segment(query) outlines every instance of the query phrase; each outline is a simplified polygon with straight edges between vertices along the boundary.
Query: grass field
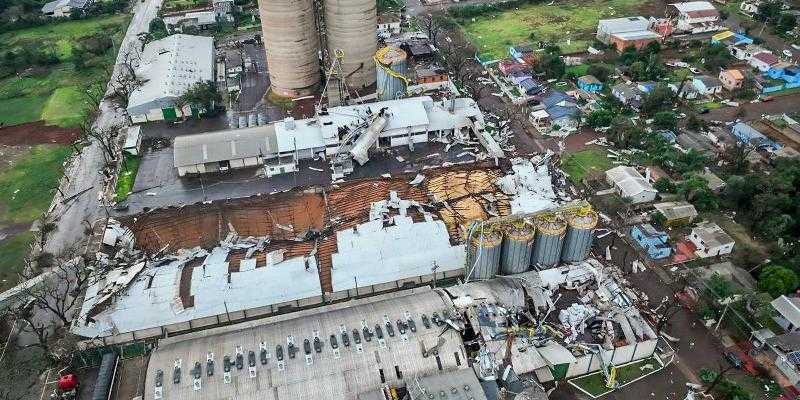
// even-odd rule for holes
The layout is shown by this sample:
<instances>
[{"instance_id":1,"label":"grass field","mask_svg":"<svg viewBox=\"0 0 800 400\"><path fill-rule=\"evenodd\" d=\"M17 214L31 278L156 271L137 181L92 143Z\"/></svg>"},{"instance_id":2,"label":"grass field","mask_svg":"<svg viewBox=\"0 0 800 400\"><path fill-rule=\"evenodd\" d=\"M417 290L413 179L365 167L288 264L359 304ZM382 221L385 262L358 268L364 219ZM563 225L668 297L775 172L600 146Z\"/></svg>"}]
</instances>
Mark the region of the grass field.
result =
<instances>
[{"instance_id":1,"label":"grass field","mask_svg":"<svg viewBox=\"0 0 800 400\"><path fill-rule=\"evenodd\" d=\"M4 291L16 285L18 276L24 266L24 259L28 253L29 245L33 238L33 234L27 231L9 238L0 242L0 291Z\"/></svg>"},{"instance_id":2,"label":"grass field","mask_svg":"<svg viewBox=\"0 0 800 400\"><path fill-rule=\"evenodd\" d=\"M67 146L39 145L33 147L28 155L13 167L0 174L0 211L0 222L13 223L25 223L34 221L48 208L53 197L53 190L57 184L62 174L62 164L71 152L71 148Z\"/></svg>"},{"instance_id":3,"label":"grass field","mask_svg":"<svg viewBox=\"0 0 800 400\"><path fill-rule=\"evenodd\" d=\"M561 169L569 175L571 181L576 184L581 182L583 178L592 173L596 173L605 171L613 167L612 161L608 158L605 150L595 149L586 150L569 154L563 158Z\"/></svg>"},{"instance_id":4,"label":"grass field","mask_svg":"<svg viewBox=\"0 0 800 400\"><path fill-rule=\"evenodd\" d=\"M134 185L139 166L142 158L138 156L133 156L126 153L120 173L117 182L115 200L119 202L125 200L132 189Z\"/></svg>"},{"instance_id":5,"label":"grass field","mask_svg":"<svg viewBox=\"0 0 800 400\"><path fill-rule=\"evenodd\" d=\"M85 87L94 82L104 82L107 78L107 67L113 64L115 55L113 51L109 51L106 55L83 60L85 65L78 69L73 64L74 56L86 57L86 54L74 55L76 43L82 38L97 34L110 35L115 44L119 44L130 17L126 14L115 15L74 21L67 21L19 30L0 35L4 48L12 49L21 47L32 46L41 49L51 49L58 57L61 63L45 68L37 68L0 80L0 122L11 125L44 120L48 123L66 127L76 126L80 121L84 103L81 95Z\"/></svg>"},{"instance_id":6,"label":"grass field","mask_svg":"<svg viewBox=\"0 0 800 400\"><path fill-rule=\"evenodd\" d=\"M652 369L640 370L645 365L650 364L656 369L661 368L661 365L653 356L645 359L617 368L617 381L620 385L624 385L636 379L653 371ZM599 372L597 373L573 380L572 383L595 396L603 394L610 390L606 385L605 376Z\"/></svg>"},{"instance_id":7,"label":"grass field","mask_svg":"<svg viewBox=\"0 0 800 400\"><path fill-rule=\"evenodd\" d=\"M466 34L477 47L483 58L498 59L508 57L507 48L516 44L543 41L560 46L563 52L567 53L585 50L593 41L598 20L607 18L622 17L636 10L641 3L637 0L588 0L584 2L571 1L566 4L551 5L539 4L527 4L514 9L466 20L460 22Z\"/></svg>"}]
</instances>

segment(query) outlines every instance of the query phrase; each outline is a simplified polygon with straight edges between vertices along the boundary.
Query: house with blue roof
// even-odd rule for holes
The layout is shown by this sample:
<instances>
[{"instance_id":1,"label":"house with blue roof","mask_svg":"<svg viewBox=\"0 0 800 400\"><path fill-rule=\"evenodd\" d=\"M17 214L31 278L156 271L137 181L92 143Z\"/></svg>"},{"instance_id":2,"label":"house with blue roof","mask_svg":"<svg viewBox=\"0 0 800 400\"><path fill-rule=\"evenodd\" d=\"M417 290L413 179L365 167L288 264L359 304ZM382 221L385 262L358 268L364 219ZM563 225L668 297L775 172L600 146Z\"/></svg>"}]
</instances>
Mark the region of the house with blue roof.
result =
<instances>
[{"instance_id":1,"label":"house with blue roof","mask_svg":"<svg viewBox=\"0 0 800 400\"><path fill-rule=\"evenodd\" d=\"M645 250L651 259L662 259L670 256L672 252L672 248L668 243L669 238L666 232L658 230L650 224L639 224L633 226L630 231L630 236L639 246Z\"/></svg>"},{"instance_id":2,"label":"house with blue roof","mask_svg":"<svg viewBox=\"0 0 800 400\"><path fill-rule=\"evenodd\" d=\"M519 45L515 46L509 46L509 53L512 58L518 59L522 59L526 56L531 54L535 51L529 46L525 45Z\"/></svg>"},{"instance_id":3,"label":"house with blue roof","mask_svg":"<svg viewBox=\"0 0 800 400\"><path fill-rule=\"evenodd\" d=\"M799 66L786 63L780 63L770 67L770 68L767 72L768 76L773 79L780 79L788 83L800 83L800 68Z\"/></svg>"},{"instance_id":4,"label":"house with blue roof","mask_svg":"<svg viewBox=\"0 0 800 400\"><path fill-rule=\"evenodd\" d=\"M519 82L518 87L525 95L532 96L540 93L545 90L544 86L543 86L533 79L529 78Z\"/></svg>"},{"instance_id":5,"label":"house with blue roof","mask_svg":"<svg viewBox=\"0 0 800 400\"><path fill-rule=\"evenodd\" d=\"M578 125L579 111L576 98L560 91L552 91L543 97L540 104L534 107L534 111L530 113L530 120L536 129L542 132L549 132L554 130L561 131L571 131L577 129Z\"/></svg>"},{"instance_id":6,"label":"house with blue roof","mask_svg":"<svg viewBox=\"0 0 800 400\"><path fill-rule=\"evenodd\" d=\"M594 93L601 92L603 89L603 83L598 80L595 76L591 75L585 75L577 78L577 83L578 88L587 92Z\"/></svg>"},{"instance_id":7,"label":"house with blue roof","mask_svg":"<svg viewBox=\"0 0 800 400\"><path fill-rule=\"evenodd\" d=\"M778 150L783 146L773 141L752 126L742 122L739 122L733 126L732 133L737 140L742 143L751 145L757 148L770 148L774 150Z\"/></svg>"}]
</instances>

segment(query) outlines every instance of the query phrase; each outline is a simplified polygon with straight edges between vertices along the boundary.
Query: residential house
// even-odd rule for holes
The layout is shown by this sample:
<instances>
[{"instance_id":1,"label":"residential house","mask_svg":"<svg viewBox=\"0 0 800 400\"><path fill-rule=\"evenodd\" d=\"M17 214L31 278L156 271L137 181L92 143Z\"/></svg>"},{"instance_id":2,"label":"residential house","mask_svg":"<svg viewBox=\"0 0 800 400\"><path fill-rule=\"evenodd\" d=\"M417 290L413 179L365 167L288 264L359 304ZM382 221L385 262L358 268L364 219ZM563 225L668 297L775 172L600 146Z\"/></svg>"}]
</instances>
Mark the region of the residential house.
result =
<instances>
[{"instance_id":1,"label":"residential house","mask_svg":"<svg viewBox=\"0 0 800 400\"><path fill-rule=\"evenodd\" d=\"M533 54L534 50L530 46L526 45L518 45L509 47L509 53L511 57L519 61L523 60L528 56Z\"/></svg>"},{"instance_id":2,"label":"residential house","mask_svg":"<svg viewBox=\"0 0 800 400\"><path fill-rule=\"evenodd\" d=\"M640 105L642 99L643 93L636 85L624 83L620 83L612 87L612 95L622 103L636 108Z\"/></svg>"},{"instance_id":3,"label":"residential house","mask_svg":"<svg viewBox=\"0 0 800 400\"><path fill-rule=\"evenodd\" d=\"M701 222L694 227L688 237L688 238L696 247L695 255L702 258L718 256L730 254L734 248L735 242L723 229L713 222Z\"/></svg>"},{"instance_id":4,"label":"residential house","mask_svg":"<svg viewBox=\"0 0 800 400\"><path fill-rule=\"evenodd\" d=\"M672 252L672 248L668 243L669 238L666 232L658 230L650 224L639 224L633 226L630 231L630 237L641 247L647 251L648 256L652 259L662 259L670 256Z\"/></svg>"},{"instance_id":5,"label":"residential house","mask_svg":"<svg viewBox=\"0 0 800 400\"><path fill-rule=\"evenodd\" d=\"M93 4L93 0L56 0L47 3L41 8L41 12L46 16L53 17L69 17L75 12L83 12L89 8Z\"/></svg>"},{"instance_id":6,"label":"residential house","mask_svg":"<svg viewBox=\"0 0 800 400\"><path fill-rule=\"evenodd\" d=\"M234 0L212 0L212 4L216 17L218 21L222 21L233 22L234 20L233 14L235 7Z\"/></svg>"},{"instance_id":7,"label":"residential house","mask_svg":"<svg viewBox=\"0 0 800 400\"><path fill-rule=\"evenodd\" d=\"M200 82L213 82L215 78L214 68L215 64L213 38L209 37L180 34L176 34L146 44L141 55L141 61L137 69L137 75L146 82L131 94L128 101L127 111L134 123L157 120L174 120L184 116L197 115L205 111L186 106L182 108L176 107L175 101L194 85ZM182 71L178 75L174 71Z\"/></svg>"},{"instance_id":8,"label":"residential house","mask_svg":"<svg viewBox=\"0 0 800 400\"><path fill-rule=\"evenodd\" d=\"M740 3L739 8L740 12L747 15L752 16L758 13L759 6L761 5L761 0L745 0Z\"/></svg>"},{"instance_id":9,"label":"residential house","mask_svg":"<svg viewBox=\"0 0 800 400\"><path fill-rule=\"evenodd\" d=\"M536 106L530 115L530 119L533 125L541 132L548 132L553 130L567 132L577 129L578 125L578 119L580 112L577 106L577 100L563 92L557 91L552 91L541 99L541 104Z\"/></svg>"},{"instance_id":10,"label":"residential house","mask_svg":"<svg viewBox=\"0 0 800 400\"><path fill-rule=\"evenodd\" d=\"M618 33L612 34L609 40L609 44L621 52L627 48L632 47L638 50L640 50L649 44L655 42L659 42L663 39L662 36L657 33L647 30L642 31Z\"/></svg>"},{"instance_id":11,"label":"residential house","mask_svg":"<svg viewBox=\"0 0 800 400\"><path fill-rule=\"evenodd\" d=\"M726 186L726 183L718 176L712 172L706 167L703 172L698 175L706 181L708 189L717 194L722 193Z\"/></svg>"},{"instance_id":12,"label":"residential house","mask_svg":"<svg viewBox=\"0 0 800 400\"><path fill-rule=\"evenodd\" d=\"M518 89L524 94L530 96L536 95L544 91L545 87L532 78L521 81L518 85Z\"/></svg>"},{"instance_id":13,"label":"residential house","mask_svg":"<svg viewBox=\"0 0 800 400\"><path fill-rule=\"evenodd\" d=\"M750 125L743 122L739 122L734 125L731 130L732 134L736 137L739 142L753 146L757 148L770 148L774 150L779 150L782 146L768 138L768 137Z\"/></svg>"},{"instance_id":14,"label":"residential house","mask_svg":"<svg viewBox=\"0 0 800 400\"><path fill-rule=\"evenodd\" d=\"M779 79L783 80L788 83L795 83L800 84L800 68L796 65L781 62L771 67L767 72L768 76L773 79Z\"/></svg>"},{"instance_id":15,"label":"residential house","mask_svg":"<svg viewBox=\"0 0 800 400\"><path fill-rule=\"evenodd\" d=\"M698 93L704 96L712 96L721 93L722 89L722 84L720 80L714 77L705 75L701 75L693 78L692 83Z\"/></svg>"},{"instance_id":16,"label":"residential house","mask_svg":"<svg viewBox=\"0 0 800 400\"><path fill-rule=\"evenodd\" d=\"M449 76L446 70L439 68L421 68L416 70L417 83L423 84L426 83L437 83L444 82L449 80Z\"/></svg>"},{"instance_id":17,"label":"residential house","mask_svg":"<svg viewBox=\"0 0 800 400\"><path fill-rule=\"evenodd\" d=\"M653 201L658 192L635 168L628 166L618 166L606 171L606 180L615 190L621 197L630 199L632 204L636 204Z\"/></svg>"},{"instance_id":18,"label":"residential house","mask_svg":"<svg viewBox=\"0 0 800 400\"><path fill-rule=\"evenodd\" d=\"M767 72L773 65L778 64L779 60L774 54L764 51L766 52L761 52L754 55L748 61L751 66L757 69L762 72Z\"/></svg>"},{"instance_id":19,"label":"residential house","mask_svg":"<svg viewBox=\"0 0 800 400\"><path fill-rule=\"evenodd\" d=\"M792 296L781 295L770 303L777 313L777 314L774 318L777 324L788 332L797 332L800 328L800 298Z\"/></svg>"},{"instance_id":20,"label":"residential house","mask_svg":"<svg viewBox=\"0 0 800 400\"><path fill-rule=\"evenodd\" d=\"M713 5L707 1L693 1L687 2L670 4L667 10L667 15L675 21L676 30L694 34L717 31L722 29L719 13Z\"/></svg>"},{"instance_id":21,"label":"residential house","mask_svg":"<svg viewBox=\"0 0 800 400\"><path fill-rule=\"evenodd\" d=\"M514 72L526 72L530 71L530 66L526 65L528 64L521 63L515 60L503 60L498 63L498 68L501 72L503 74L507 76Z\"/></svg>"},{"instance_id":22,"label":"residential house","mask_svg":"<svg viewBox=\"0 0 800 400\"><path fill-rule=\"evenodd\" d=\"M162 19L169 33L183 32L184 29L188 27L192 27L200 29L207 29L213 26L217 23L216 15L214 11L210 9L206 10L183 12L175 13L164 15Z\"/></svg>"},{"instance_id":23,"label":"residential house","mask_svg":"<svg viewBox=\"0 0 800 400\"><path fill-rule=\"evenodd\" d=\"M751 44L753 43L753 39L745 35L728 30L713 35L711 39L711 44L721 44L727 47L737 46Z\"/></svg>"},{"instance_id":24,"label":"residential house","mask_svg":"<svg viewBox=\"0 0 800 400\"><path fill-rule=\"evenodd\" d=\"M588 92L594 93L599 92L603 90L603 83L598 80L597 78L592 75L585 75L577 78L577 84L578 88Z\"/></svg>"},{"instance_id":25,"label":"residential house","mask_svg":"<svg viewBox=\"0 0 800 400\"><path fill-rule=\"evenodd\" d=\"M401 29L401 19L398 15L390 14L381 14L377 16L377 33L379 37L384 38L388 38L392 36L400 33Z\"/></svg>"},{"instance_id":26,"label":"residential house","mask_svg":"<svg viewBox=\"0 0 800 400\"><path fill-rule=\"evenodd\" d=\"M766 345L772 355L772 360L775 366L788 381L795 387L800 386L800 331L791 331L780 335L773 335L765 340Z\"/></svg>"},{"instance_id":27,"label":"residential house","mask_svg":"<svg viewBox=\"0 0 800 400\"><path fill-rule=\"evenodd\" d=\"M664 225L669 226L675 226L686 225L692 222L698 215L696 208L690 203L683 201L678 201L674 202L665 202L654 204L656 211L664 217Z\"/></svg>"},{"instance_id":28,"label":"residential house","mask_svg":"<svg viewBox=\"0 0 800 400\"><path fill-rule=\"evenodd\" d=\"M717 158L716 148L710 139L703 134L691 131L685 131L677 136L676 143L686 151L693 150L712 158Z\"/></svg>"},{"instance_id":29,"label":"residential house","mask_svg":"<svg viewBox=\"0 0 800 400\"><path fill-rule=\"evenodd\" d=\"M753 44L742 44L742 45L729 46L730 53L735 59L742 61L749 61L756 54L763 52L770 52L763 47Z\"/></svg>"},{"instance_id":30,"label":"residential house","mask_svg":"<svg viewBox=\"0 0 800 400\"><path fill-rule=\"evenodd\" d=\"M636 16L632 17L627 17L611 19L607 19L598 21L597 32L596 36L597 40L605 44L611 44L611 36L615 34L635 32L647 31L650 25L650 21L646 18L641 16Z\"/></svg>"},{"instance_id":31,"label":"residential house","mask_svg":"<svg viewBox=\"0 0 800 400\"><path fill-rule=\"evenodd\" d=\"M680 86L680 92L679 97L686 99L691 100L697 99L700 95L698 91L694 86L693 82L688 80L684 82L682 88L680 83L668 83L667 86L675 93L677 93Z\"/></svg>"},{"instance_id":32,"label":"residential house","mask_svg":"<svg viewBox=\"0 0 800 400\"><path fill-rule=\"evenodd\" d=\"M720 72L719 76L719 80L724 88L729 91L732 91L736 89L741 88L743 84L745 79L743 74L740 70L734 69L727 69Z\"/></svg>"},{"instance_id":33,"label":"residential house","mask_svg":"<svg viewBox=\"0 0 800 400\"><path fill-rule=\"evenodd\" d=\"M508 74L507 79L512 83L515 85L519 85L522 81L528 80L532 78L532 74L530 72L526 71L518 71Z\"/></svg>"}]
</instances>

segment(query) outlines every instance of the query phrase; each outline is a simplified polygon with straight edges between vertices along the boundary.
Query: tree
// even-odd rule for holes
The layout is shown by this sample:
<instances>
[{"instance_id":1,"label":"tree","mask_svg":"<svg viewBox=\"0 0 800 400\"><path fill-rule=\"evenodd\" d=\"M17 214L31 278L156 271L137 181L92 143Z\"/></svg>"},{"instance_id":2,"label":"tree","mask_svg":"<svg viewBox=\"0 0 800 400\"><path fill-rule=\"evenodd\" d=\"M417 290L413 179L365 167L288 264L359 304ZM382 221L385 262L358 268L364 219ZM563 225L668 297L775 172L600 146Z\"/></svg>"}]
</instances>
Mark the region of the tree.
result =
<instances>
[{"instance_id":1,"label":"tree","mask_svg":"<svg viewBox=\"0 0 800 400\"><path fill-rule=\"evenodd\" d=\"M561 78L564 74L566 70L566 66L560 56L554 53L546 52L535 66L536 72L544 73L547 78L556 79Z\"/></svg>"},{"instance_id":2,"label":"tree","mask_svg":"<svg viewBox=\"0 0 800 400\"><path fill-rule=\"evenodd\" d=\"M704 61L703 65L708 70L716 72L728 64L731 60L731 54L725 45L717 43L706 46L702 53Z\"/></svg>"},{"instance_id":3,"label":"tree","mask_svg":"<svg viewBox=\"0 0 800 400\"><path fill-rule=\"evenodd\" d=\"M797 21L795 16L787 13L781 15L778 19L775 25L775 30L779 33L784 33L793 30L797 25Z\"/></svg>"},{"instance_id":4,"label":"tree","mask_svg":"<svg viewBox=\"0 0 800 400\"><path fill-rule=\"evenodd\" d=\"M696 114L693 113L688 116L686 127L691 130L694 131L699 131L705 128L706 126L706 122L698 118Z\"/></svg>"},{"instance_id":5,"label":"tree","mask_svg":"<svg viewBox=\"0 0 800 400\"><path fill-rule=\"evenodd\" d=\"M676 192L676 187L674 183L670 179L666 177L659 177L654 183L654 188L660 192L671 193Z\"/></svg>"},{"instance_id":6,"label":"tree","mask_svg":"<svg viewBox=\"0 0 800 400\"><path fill-rule=\"evenodd\" d=\"M614 118L615 113L609 110L605 109L601 109L590 112L587 116L586 121L587 125L593 128L597 128L608 127L611 123Z\"/></svg>"},{"instance_id":7,"label":"tree","mask_svg":"<svg viewBox=\"0 0 800 400\"><path fill-rule=\"evenodd\" d=\"M762 2L758 7L758 9L753 18L766 23L777 21L781 14L783 6L781 1L774 0L776 1L770 1Z\"/></svg>"},{"instance_id":8,"label":"tree","mask_svg":"<svg viewBox=\"0 0 800 400\"><path fill-rule=\"evenodd\" d=\"M438 11L418 17L418 21L432 43L437 43L438 36L442 31L452 29L455 24L453 20L440 11Z\"/></svg>"},{"instance_id":9,"label":"tree","mask_svg":"<svg viewBox=\"0 0 800 400\"><path fill-rule=\"evenodd\" d=\"M591 64L587 70L587 74L595 77L602 82L606 82L613 72L611 68L605 65L599 64Z\"/></svg>"},{"instance_id":10,"label":"tree","mask_svg":"<svg viewBox=\"0 0 800 400\"><path fill-rule=\"evenodd\" d=\"M725 157L730 164L730 169L733 174L741 174L747 172L749 165L748 157L752 152L756 150L754 146L745 143L737 142L734 145L728 148L725 153Z\"/></svg>"},{"instance_id":11,"label":"tree","mask_svg":"<svg viewBox=\"0 0 800 400\"><path fill-rule=\"evenodd\" d=\"M735 208L742 210L749 208L753 197L758 191L757 183L758 181L756 177L734 175L729 177L726 183L724 196Z\"/></svg>"},{"instance_id":12,"label":"tree","mask_svg":"<svg viewBox=\"0 0 800 400\"><path fill-rule=\"evenodd\" d=\"M671 111L661 111L653 114L653 122L655 126L660 129L674 130L677 125L677 117L675 113Z\"/></svg>"},{"instance_id":13,"label":"tree","mask_svg":"<svg viewBox=\"0 0 800 400\"><path fill-rule=\"evenodd\" d=\"M199 82L190 87L184 94L180 96L180 102L194 108L209 111L214 109L217 102L221 102L222 98L217 89L216 85L210 81L205 82Z\"/></svg>"},{"instance_id":14,"label":"tree","mask_svg":"<svg viewBox=\"0 0 800 400\"><path fill-rule=\"evenodd\" d=\"M770 294L774 298L790 293L800 286L800 279L797 274L793 270L780 265L771 265L762 269L760 274L758 283L759 289Z\"/></svg>"},{"instance_id":15,"label":"tree","mask_svg":"<svg viewBox=\"0 0 800 400\"><path fill-rule=\"evenodd\" d=\"M653 116L657 113L666 109L670 109L673 104L673 92L669 87L663 84L659 84L654 87L652 91L642 98L641 111L647 115Z\"/></svg>"},{"instance_id":16,"label":"tree","mask_svg":"<svg viewBox=\"0 0 800 400\"><path fill-rule=\"evenodd\" d=\"M607 135L619 148L628 148L640 142L644 136L644 132L642 128L636 126L630 119L623 116L616 116L611 123Z\"/></svg>"},{"instance_id":17,"label":"tree","mask_svg":"<svg viewBox=\"0 0 800 400\"><path fill-rule=\"evenodd\" d=\"M699 192L703 191L708 189L706 180L700 176L696 175L688 175L677 187L677 192L683 196L685 200L691 202Z\"/></svg>"}]
</instances>

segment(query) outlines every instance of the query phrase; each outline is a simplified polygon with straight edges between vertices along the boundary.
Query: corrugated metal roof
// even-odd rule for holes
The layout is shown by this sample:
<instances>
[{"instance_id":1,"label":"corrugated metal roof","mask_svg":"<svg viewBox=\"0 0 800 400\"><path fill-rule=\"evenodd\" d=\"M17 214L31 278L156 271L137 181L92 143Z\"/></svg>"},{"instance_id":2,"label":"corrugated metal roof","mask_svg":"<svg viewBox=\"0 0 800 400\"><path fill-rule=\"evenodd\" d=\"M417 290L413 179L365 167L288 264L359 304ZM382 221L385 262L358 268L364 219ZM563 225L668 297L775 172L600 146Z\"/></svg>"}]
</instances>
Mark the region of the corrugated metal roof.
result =
<instances>
[{"instance_id":1,"label":"corrugated metal roof","mask_svg":"<svg viewBox=\"0 0 800 400\"><path fill-rule=\"evenodd\" d=\"M175 138L173 148L174 166L179 167L220 161L262 156L272 156L277 154L277 141L273 124L264 126L229 130L179 136Z\"/></svg>"},{"instance_id":2,"label":"corrugated metal roof","mask_svg":"<svg viewBox=\"0 0 800 400\"><path fill-rule=\"evenodd\" d=\"M794 297L788 297L783 295L771 301L771 304L775 310L791 323L795 326L800 326L800 298Z\"/></svg>"}]
</instances>

